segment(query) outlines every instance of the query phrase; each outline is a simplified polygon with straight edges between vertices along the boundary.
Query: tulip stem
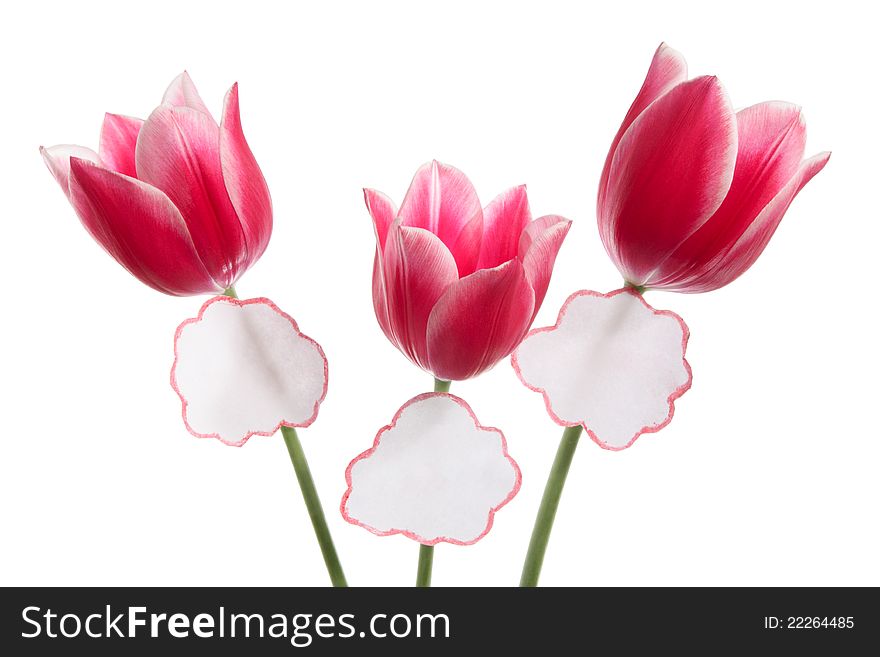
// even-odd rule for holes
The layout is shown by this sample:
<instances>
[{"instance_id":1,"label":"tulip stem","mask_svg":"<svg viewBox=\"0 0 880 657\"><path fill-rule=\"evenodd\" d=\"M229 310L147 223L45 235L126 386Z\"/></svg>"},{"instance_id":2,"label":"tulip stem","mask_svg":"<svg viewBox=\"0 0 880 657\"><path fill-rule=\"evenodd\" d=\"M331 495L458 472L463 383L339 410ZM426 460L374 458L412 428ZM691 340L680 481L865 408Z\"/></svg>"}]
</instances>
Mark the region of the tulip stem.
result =
<instances>
[{"instance_id":1,"label":"tulip stem","mask_svg":"<svg viewBox=\"0 0 880 657\"><path fill-rule=\"evenodd\" d=\"M420 547L416 583L416 587L430 587L431 583L434 551L434 545L429 545L421 544ZM452 382L435 378L434 385L434 392L448 392Z\"/></svg>"},{"instance_id":2,"label":"tulip stem","mask_svg":"<svg viewBox=\"0 0 880 657\"><path fill-rule=\"evenodd\" d=\"M416 587L431 587L432 568L433 562L434 546L422 544L419 550L419 557L417 574Z\"/></svg>"},{"instance_id":3,"label":"tulip stem","mask_svg":"<svg viewBox=\"0 0 880 657\"><path fill-rule=\"evenodd\" d=\"M281 426L281 432L289 453L290 457L314 531L320 547L331 582L334 587L347 587L347 582L332 539L310 469L296 431L293 427Z\"/></svg>"},{"instance_id":4,"label":"tulip stem","mask_svg":"<svg viewBox=\"0 0 880 657\"><path fill-rule=\"evenodd\" d=\"M334 587L348 587L347 582L330 533L325 516L305 454L297 433L293 427L281 426L281 433L289 454L314 531L322 553L331 582ZM239 299L235 289L231 286L224 290L223 295L233 299Z\"/></svg>"},{"instance_id":5,"label":"tulip stem","mask_svg":"<svg viewBox=\"0 0 880 657\"><path fill-rule=\"evenodd\" d=\"M540 574L551 531L567 475L583 429L579 424L564 430L545 488L535 522L523 568L520 583L520 587L536 587Z\"/></svg>"},{"instance_id":6,"label":"tulip stem","mask_svg":"<svg viewBox=\"0 0 880 657\"><path fill-rule=\"evenodd\" d=\"M642 296L647 289L645 286L639 285L626 281L624 286L631 289Z\"/></svg>"}]
</instances>

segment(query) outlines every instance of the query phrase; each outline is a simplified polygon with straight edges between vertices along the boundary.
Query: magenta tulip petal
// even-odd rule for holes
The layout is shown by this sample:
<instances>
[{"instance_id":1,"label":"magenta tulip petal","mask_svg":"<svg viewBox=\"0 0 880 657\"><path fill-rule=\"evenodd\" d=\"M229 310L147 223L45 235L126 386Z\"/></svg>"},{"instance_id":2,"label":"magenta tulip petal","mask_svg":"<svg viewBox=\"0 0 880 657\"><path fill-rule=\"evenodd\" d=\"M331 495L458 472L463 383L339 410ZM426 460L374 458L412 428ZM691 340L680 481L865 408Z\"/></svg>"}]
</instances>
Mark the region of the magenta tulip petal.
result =
<instances>
[{"instance_id":1,"label":"magenta tulip petal","mask_svg":"<svg viewBox=\"0 0 880 657\"><path fill-rule=\"evenodd\" d=\"M77 158L71 158L70 163L70 200L88 231L120 264L141 281L159 291L174 295L186 295L218 292L221 288L211 277L198 257L186 225L179 211L164 193L150 185Z\"/></svg>"},{"instance_id":2,"label":"magenta tulip petal","mask_svg":"<svg viewBox=\"0 0 880 657\"><path fill-rule=\"evenodd\" d=\"M434 161L422 166L415 175L399 211L404 226L422 228L438 236L451 252L457 265L459 274L462 278L475 270L480 253L480 237L482 233L482 209L474 187L463 173L453 167Z\"/></svg>"},{"instance_id":3,"label":"magenta tulip petal","mask_svg":"<svg viewBox=\"0 0 880 657\"><path fill-rule=\"evenodd\" d=\"M522 265L517 258L492 269L479 270L455 283L443 294L431 313L427 328L427 339L430 370L436 377L445 380L458 380L470 378L490 368L516 348L526 333L531 322L534 305L534 293Z\"/></svg>"},{"instance_id":4,"label":"magenta tulip petal","mask_svg":"<svg viewBox=\"0 0 880 657\"><path fill-rule=\"evenodd\" d=\"M167 89L162 99L162 103L174 107L187 107L211 116L210 112L200 96L188 73L185 71L174 79Z\"/></svg>"},{"instance_id":5,"label":"magenta tulip petal","mask_svg":"<svg viewBox=\"0 0 880 657\"><path fill-rule=\"evenodd\" d=\"M520 236L517 253L521 261L525 256L532 244L541 234L554 225L562 218L556 215L546 215L535 220L528 224Z\"/></svg>"},{"instance_id":6,"label":"magenta tulip petal","mask_svg":"<svg viewBox=\"0 0 880 657\"><path fill-rule=\"evenodd\" d=\"M384 267L384 249L390 227L397 215L396 205L384 194L375 190L364 188L364 195L365 203L373 220L375 237L377 242L376 253L374 259L372 286L374 309L378 321L385 335L391 342L399 347L390 324L387 300L385 290Z\"/></svg>"},{"instance_id":7,"label":"magenta tulip petal","mask_svg":"<svg viewBox=\"0 0 880 657\"><path fill-rule=\"evenodd\" d=\"M648 105L680 83L687 79L687 64L683 56L677 51L662 43L656 51L645 80L640 90L625 117L623 122L613 140L601 174L599 189L600 200L604 196L609 172L614 153L621 138L632 123L645 109Z\"/></svg>"},{"instance_id":8,"label":"magenta tulip petal","mask_svg":"<svg viewBox=\"0 0 880 657\"><path fill-rule=\"evenodd\" d=\"M483 219L482 210L474 216L462 229L450 250L457 263L458 273L460 277L468 275L477 269L483 237Z\"/></svg>"},{"instance_id":9,"label":"magenta tulip petal","mask_svg":"<svg viewBox=\"0 0 880 657\"><path fill-rule=\"evenodd\" d=\"M131 177L136 177L135 153L137 138L143 123L142 119L107 113L102 124L99 145L99 156L103 165L112 170Z\"/></svg>"},{"instance_id":10,"label":"magenta tulip petal","mask_svg":"<svg viewBox=\"0 0 880 657\"><path fill-rule=\"evenodd\" d=\"M387 196L378 191L364 188L364 195L366 206L373 220L375 236L377 243L372 276L372 296L375 315L382 331L393 344L406 353L406 351L397 341L390 321L387 297L385 290L384 257L384 249L389 229L397 214L396 206Z\"/></svg>"},{"instance_id":11,"label":"magenta tulip petal","mask_svg":"<svg viewBox=\"0 0 880 657\"><path fill-rule=\"evenodd\" d=\"M389 228L394 220L398 215L397 208L393 201L383 193L376 190L366 188L363 190L365 203L373 221L378 246L380 250L384 250L387 235Z\"/></svg>"},{"instance_id":12,"label":"magenta tulip petal","mask_svg":"<svg viewBox=\"0 0 880 657\"><path fill-rule=\"evenodd\" d=\"M374 259L372 278L372 292L374 311L378 322L383 332L390 341L397 346L393 331L390 324L387 300L385 290L384 274L382 264L382 257L381 253L377 247Z\"/></svg>"},{"instance_id":13,"label":"magenta tulip petal","mask_svg":"<svg viewBox=\"0 0 880 657\"><path fill-rule=\"evenodd\" d=\"M528 226L520 241L520 256L528 279L534 291L535 297L534 301L533 318L540 308L547 291L558 252L571 226L571 221L557 215L549 215L540 218Z\"/></svg>"},{"instance_id":14,"label":"magenta tulip petal","mask_svg":"<svg viewBox=\"0 0 880 657\"><path fill-rule=\"evenodd\" d=\"M729 284L751 267L764 250L790 205L802 188L820 171L824 168L831 154L826 151L804 161L789 183L771 200L731 248L719 260L711 269L682 282L675 286L676 291L694 293L711 291Z\"/></svg>"},{"instance_id":15,"label":"magenta tulip petal","mask_svg":"<svg viewBox=\"0 0 880 657\"><path fill-rule=\"evenodd\" d=\"M709 271L717 261L738 239L762 210L794 176L800 165L805 145L805 125L799 107L787 103L767 102L737 112L738 134L738 152L733 181L724 202L708 221L669 256L645 283L650 287L677 287L679 283Z\"/></svg>"},{"instance_id":16,"label":"magenta tulip petal","mask_svg":"<svg viewBox=\"0 0 880 657\"><path fill-rule=\"evenodd\" d=\"M250 266L263 254L271 236L273 220L270 193L260 168L244 136L240 118L238 88L237 82L227 94L224 101L224 109L220 129L220 160L223 178L233 208L244 234L248 259L246 266Z\"/></svg>"},{"instance_id":17,"label":"magenta tulip petal","mask_svg":"<svg viewBox=\"0 0 880 657\"><path fill-rule=\"evenodd\" d=\"M721 204L731 184L736 159L737 137L735 116L726 93L715 77L701 77L678 85L653 103L635 119L620 140L610 166L607 193L599 202L600 234L610 255L628 282L642 284L664 259L711 217Z\"/></svg>"},{"instance_id":18,"label":"magenta tulip petal","mask_svg":"<svg viewBox=\"0 0 880 657\"><path fill-rule=\"evenodd\" d=\"M398 218L390 227L384 255L385 290L390 329L395 337L395 342L414 363L427 370L426 328L431 310L449 286L458 280L456 264L448 249L439 238L425 229L403 226Z\"/></svg>"},{"instance_id":19,"label":"magenta tulip petal","mask_svg":"<svg viewBox=\"0 0 880 657\"><path fill-rule=\"evenodd\" d=\"M69 190L70 161L72 157L98 164L100 160L99 156L91 149L81 146L64 144L46 148L40 146L40 152L45 163L61 187L66 196L70 197Z\"/></svg>"},{"instance_id":20,"label":"magenta tulip petal","mask_svg":"<svg viewBox=\"0 0 880 657\"><path fill-rule=\"evenodd\" d=\"M209 116L185 107L159 106L143 125L138 140L136 154L138 178L164 191L180 211L192 235L195 246L212 277L225 287L230 286L252 261L248 253L248 246L244 231L226 189L221 169L219 128Z\"/></svg>"},{"instance_id":21,"label":"magenta tulip petal","mask_svg":"<svg viewBox=\"0 0 880 657\"><path fill-rule=\"evenodd\" d=\"M494 199L483 211L483 233L481 250L478 269L494 268L517 256L521 234L531 220L531 216L525 184L507 190Z\"/></svg>"}]
</instances>

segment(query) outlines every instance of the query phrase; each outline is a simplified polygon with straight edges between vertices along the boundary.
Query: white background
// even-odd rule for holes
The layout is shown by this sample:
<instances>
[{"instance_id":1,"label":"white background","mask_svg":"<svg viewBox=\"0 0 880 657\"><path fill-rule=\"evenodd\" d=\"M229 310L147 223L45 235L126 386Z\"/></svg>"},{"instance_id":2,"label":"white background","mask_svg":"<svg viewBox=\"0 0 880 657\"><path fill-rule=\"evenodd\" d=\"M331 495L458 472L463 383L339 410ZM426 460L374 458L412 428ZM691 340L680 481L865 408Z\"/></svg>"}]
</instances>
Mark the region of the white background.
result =
<instances>
[{"instance_id":1,"label":"white background","mask_svg":"<svg viewBox=\"0 0 880 657\"><path fill-rule=\"evenodd\" d=\"M351 585L408 585L414 581L418 546L402 536L379 538L343 521L338 512L345 467L406 400L432 384L381 335L369 297L374 237L360 188L371 185L400 201L417 166L432 157L456 165L472 178L484 204L505 187L526 182L534 214L560 213L574 220L536 326L551 324L565 296L581 287L611 291L621 283L598 238L594 217L595 189L608 146L662 39L686 55L692 74L718 74L738 107L777 98L802 104L809 125L808 154L832 149L831 163L800 194L764 255L745 276L721 291L693 296L649 292L648 302L680 313L690 325L694 387L678 403L673 424L618 454L582 440L563 498L542 576L545 585L879 585L879 465L876 288L878 150L875 21L861 13L867 3L747 2L541 3L409 2L392 3L152 2L13 3L0 24L3 237L2 394L0 476L1 584L206 585L323 585L327 580L280 436L253 439L240 450L190 436L181 423L179 401L168 383L174 328L197 311L204 298L167 298L136 282L90 240L39 157L37 146L68 142L96 147L103 111L147 117L171 79L186 67L215 113L228 86L239 80L244 129L273 192L276 227L266 256L238 283L241 296L270 296L324 346L330 360L330 392L315 425L301 433ZM470 402L482 423L503 428L524 474L523 490L498 516L493 531L475 547L437 546L435 585L515 585L542 488L561 432L505 360L487 374L452 388Z\"/></svg>"}]
</instances>

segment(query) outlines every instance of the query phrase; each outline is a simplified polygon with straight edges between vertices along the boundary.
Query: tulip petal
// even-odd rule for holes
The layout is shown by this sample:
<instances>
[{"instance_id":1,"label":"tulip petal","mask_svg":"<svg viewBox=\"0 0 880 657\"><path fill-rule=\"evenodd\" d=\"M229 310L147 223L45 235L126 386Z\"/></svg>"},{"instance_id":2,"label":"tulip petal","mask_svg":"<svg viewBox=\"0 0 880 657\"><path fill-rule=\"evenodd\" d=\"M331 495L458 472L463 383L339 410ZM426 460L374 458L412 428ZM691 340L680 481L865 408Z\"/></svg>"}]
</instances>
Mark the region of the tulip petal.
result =
<instances>
[{"instance_id":1,"label":"tulip petal","mask_svg":"<svg viewBox=\"0 0 880 657\"><path fill-rule=\"evenodd\" d=\"M541 306L547 291L558 252L571 226L571 221L557 215L549 215L540 218L528 225L521 237L519 247L519 256L535 295L533 313L533 319Z\"/></svg>"},{"instance_id":2,"label":"tulip petal","mask_svg":"<svg viewBox=\"0 0 880 657\"><path fill-rule=\"evenodd\" d=\"M366 188L363 190L365 203L373 221L377 244L380 251L384 249L389 227L398 215L397 208L393 201L386 195L376 190Z\"/></svg>"},{"instance_id":3,"label":"tulip petal","mask_svg":"<svg viewBox=\"0 0 880 657\"><path fill-rule=\"evenodd\" d=\"M458 280L456 264L448 249L437 236L422 228L402 226L398 218L390 227L384 255L385 288L389 327L395 338L395 342L407 357L421 367L427 368L426 328L432 308L447 288Z\"/></svg>"},{"instance_id":4,"label":"tulip petal","mask_svg":"<svg viewBox=\"0 0 880 657\"><path fill-rule=\"evenodd\" d=\"M379 324L387 338L394 344L398 346L390 325L389 314L385 290L384 269L384 249L390 227L397 215L397 208L391 199L381 192L364 188L364 195L365 203L373 220L374 232L377 243L376 252L374 260L372 286L374 309Z\"/></svg>"},{"instance_id":5,"label":"tulip petal","mask_svg":"<svg viewBox=\"0 0 880 657\"><path fill-rule=\"evenodd\" d=\"M623 135L632 123L645 109L648 105L680 83L687 79L687 64L681 53L669 47L665 43L661 43L654 55L648 72L641 88L632 104L611 144L600 178L599 193L601 199L605 194L609 171L614 153Z\"/></svg>"},{"instance_id":6,"label":"tulip petal","mask_svg":"<svg viewBox=\"0 0 880 657\"><path fill-rule=\"evenodd\" d=\"M387 300L385 290L384 274L382 264L382 256L378 247L377 247L374 259L372 278L372 291L374 311L378 322L383 332L390 341L397 346L397 343L390 324Z\"/></svg>"},{"instance_id":7,"label":"tulip petal","mask_svg":"<svg viewBox=\"0 0 880 657\"><path fill-rule=\"evenodd\" d=\"M101 162L108 168L119 173L132 177L136 177L135 153L137 138L143 123L142 119L107 113L103 121L99 144L99 154Z\"/></svg>"},{"instance_id":8,"label":"tulip petal","mask_svg":"<svg viewBox=\"0 0 880 657\"><path fill-rule=\"evenodd\" d=\"M675 286L676 291L692 293L712 291L729 284L751 267L766 247L784 215L798 193L817 173L823 169L830 157L830 153L824 152L805 160L788 184L771 200L728 251L718 261L710 270L691 279L683 281Z\"/></svg>"},{"instance_id":9,"label":"tulip petal","mask_svg":"<svg viewBox=\"0 0 880 657\"><path fill-rule=\"evenodd\" d=\"M184 71L171 82L164 95L162 100L162 104L174 107L186 107L203 113L211 117L210 112L200 96L193 82L188 73Z\"/></svg>"},{"instance_id":10,"label":"tulip petal","mask_svg":"<svg viewBox=\"0 0 880 657\"><path fill-rule=\"evenodd\" d=\"M473 273L477 269L483 236L483 222L482 209L465 224L450 250L456 260L459 278Z\"/></svg>"},{"instance_id":11,"label":"tulip petal","mask_svg":"<svg viewBox=\"0 0 880 657\"><path fill-rule=\"evenodd\" d=\"M738 136L738 153L733 180L729 191L720 207L707 222L671 254L645 282L646 286L660 288L675 288L683 281L699 278L711 269L722 255L729 250L767 204L788 184L799 168L805 147L806 128L799 106L780 102L766 102L737 112Z\"/></svg>"},{"instance_id":12,"label":"tulip petal","mask_svg":"<svg viewBox=\"0 0 880 657\"><path fill-rule=\"evenodd\" d=\"M247 240L226 188L221 168L219 128L210 116L185 107L159 106L143 125L137 142L136 159L138 178L164 191L184 217L197 251L212 277L224 287L230 287L250 262Z\"/></svg>"},{"instance_id":13,"label":"tulip petal","mask_svg":"<svg viewBox=\"0 0 880 657\"><path fill-rule=\"evenodd\" d=\"M427 339L430 370L438 378L445 380L460 380L472 377L490 368L516 348L524 336L531 322L534 305L534 294L522 264L517 258L495 268L479 270L453 284L441 297L432 311L427 325Z\"/></svg>"},{"instance_id":14,"label":"tulip petal","mask_svg":"<svg viewBox=\"0 0 880 657\"><path fill-rule=\"evenodd\" d=\"M269 190L259 166L245 138L241 124L239 106L238 85L236 82L224 98L224 108L220 129L220 160L223 178L234 211L238 218L246 242L248 259L246 267L252 265L263 253L269 242L273 226L272 204Z\"/></svg>"},{"instance_id":15,"label":"tulip petal","mask_svg":"<svg viewBox=\"0 0 880 657\"><path fill-rule=\"evenodd\" d=\"M494 199L483 211L483 235L478 269L486 269L493 268L517 256L520 239L525 228L532 220L525 185L520 185L504 192Z\"/></svg>"},{"instance_id":16,"label":"tulip petal","mask_svg":"<svg viewBox=\"0 0 880 657\"><path fill-rule=\"evenodd\" d=\"M464 173L453 167L434 161L422 166L415 175L399 211L404 226L422 228L438 236L451 252L458 267L459 275L463 277L473 272L479 259L482 230L482 209L474 187Z\"/></svg>"},{"instance_id":17,"label":"tulip petal","mask_svg":"<svg viewBox=\"0 0 880 657\"><path fill-rule=\"evenodd\" d=\"M66 196L70 196L69 189L70 161L72 157L98 164L100 163L100 158L93 150L82 146L64 144L50 147L40 147L40 152L45 163L61 187Z\"/></svg>"},{"instance_id":18,"label":"tulip petal","mask_svg":"<svg viewBox=\"0 0 880 657\"><path fill-rule=\"evenodd\" d=\"M701 77L680 84L658 99L636 118L622 137L613 157L609 173L607 193L599 201L600 233L607 251L628 282L641 284L671 252L708 220L721 204L731 184L736 159L737 137L735 116L726 93L715 77Z\"/></svg>"},{"instance_id":19,"label":"tulip petal","mask_svg":"<svg viewBox=\"0 0 880 657\"><path fill-rule=\"evenodd\" d=\"M159 291L173 295L187 295L218 292L222 289L211 277L198 257L188 230L179 211L164 193L145 183L75 157L70 159L70 200L87 230L120 264L141 281Z\"/></svg>"}]
</instances>

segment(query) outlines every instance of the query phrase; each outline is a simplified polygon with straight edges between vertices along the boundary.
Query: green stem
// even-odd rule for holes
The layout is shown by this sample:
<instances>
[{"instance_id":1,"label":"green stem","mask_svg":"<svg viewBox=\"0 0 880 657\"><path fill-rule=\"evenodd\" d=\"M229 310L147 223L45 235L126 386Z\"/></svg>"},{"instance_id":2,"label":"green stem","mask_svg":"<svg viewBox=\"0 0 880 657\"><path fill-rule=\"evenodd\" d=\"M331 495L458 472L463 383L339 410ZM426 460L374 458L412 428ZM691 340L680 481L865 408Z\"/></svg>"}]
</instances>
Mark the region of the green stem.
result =
<instances>
[{"instance_id":1,"label":"green stem","mask_svg":"<svg viewBox=\"0 0 880 657\"><path fill-rule=\"evenodd\" d=\"M539 577L551 531L567 475L583 429L579 424L564 430L557 453L548 478L535 522L523 568L520 584L521 587L537 587Z\"/></svg>"},{"instance_id":2,"label":"green stem","mask_svg":"<svg viewBox=\"0 0 880 657\"><path fill-rule=\"evenodd\" d=\"M325 563L333 587L347 587L346 579L334 545L306 458L296 431L293 427L281 426L281 432L285 443L301 489L303 498L311 520Z\"/></svg>"},{"instance_id":3,"label":"green stem","mask_svg":"<svg viewBox=\"0 0 880 657\"><path fill-rule=\"evenodd\" d=\"M647 287L639 285L625 281L624 287L630 288L640 295L643 295L647 288Z\"/></svg>"},{"instance_id":4,"label":"green stem","mask_svg":"<svg viewBox=\"0 0 880 657\"><path fill-rule=\"evenodd\" d=\"M416 587L430 587L431 583L434 551L434 546L422 544L420 547L416 583ZM448 392L452 382L435 378L434 387L434 392Z\"/></svg>"},{"instance_id":5,"label":"green stem","mask_svg":"<svg viewBox=\"0 0 880 657\"><path fill-rule=\"evenodd\" d=\"M347 582L330 533L323 510L305 454L295 429L291 427L281 426L281 432L285 443L301 490L304 502L308 512L333 586L338 587L347 587ZM223 291L223 295L235 299L239 299L233 285Z\"/></svg>"},{"instance_id":6,"label":"green stem","mask_svg":"<svg viewBox=\"0 0 880 657\"><path fill-rule=\"evenodd\" d=\"M430 587L431 585L434 545L420 545L418 567L417 574L416 587Z\"/></svg>"}]
</instances>

